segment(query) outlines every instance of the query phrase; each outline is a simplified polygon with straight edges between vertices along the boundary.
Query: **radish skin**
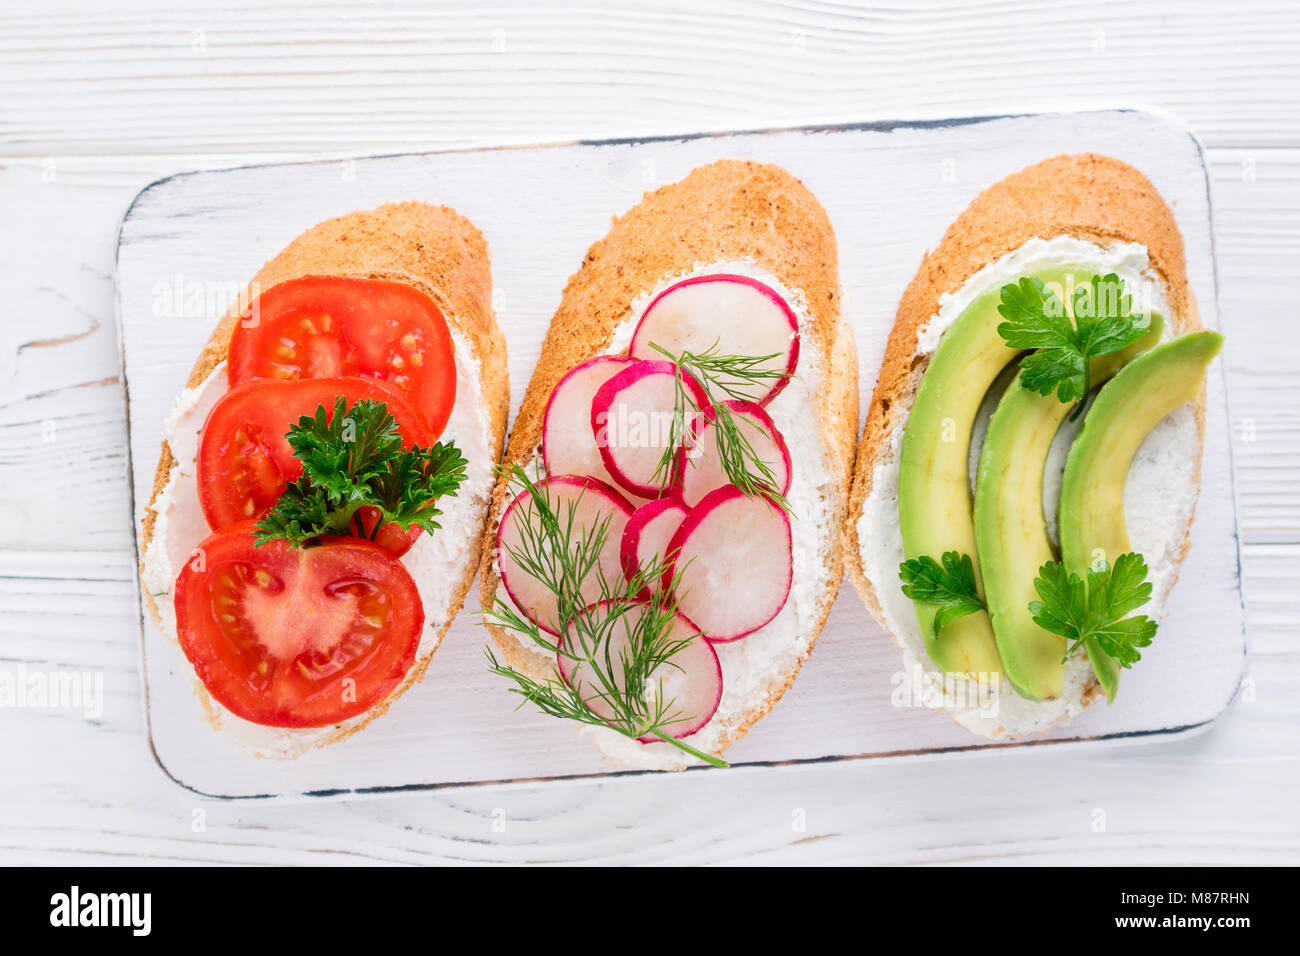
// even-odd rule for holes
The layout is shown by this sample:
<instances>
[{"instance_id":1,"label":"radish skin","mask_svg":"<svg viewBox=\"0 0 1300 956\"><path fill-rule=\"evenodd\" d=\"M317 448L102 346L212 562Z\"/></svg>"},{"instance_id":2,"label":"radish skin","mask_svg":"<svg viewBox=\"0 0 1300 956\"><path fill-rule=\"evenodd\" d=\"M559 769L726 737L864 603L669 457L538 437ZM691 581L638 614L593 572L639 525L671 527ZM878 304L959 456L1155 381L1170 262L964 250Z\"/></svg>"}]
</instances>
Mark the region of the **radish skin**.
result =
<instances>
[{"instance_id":1,"label":"radish skin","mask_svg":"<svg viewBox=\"0 0 1300 956\"><path fill-rule=\"evenodd\" d=\"M728 642L741 639L766 625L778 614L788 599L793 573L791 528L787 514L765 497L749 497L730 484L706 495L677 530L667 549L673 558L661 581L661 588L669 587L676 569L680 568L676 592L679 611L701 629L709 641Z\"/></svg>"},{"instance_id":2,"label":"radish skin","mask_svg":"<svg viewBox=\"0 0 1300 956\"><path fill-rule=\"evenodd\" d=\"M541 452L547 474L588 475L612 485L614 480L604 465L590 425L591 406L596 393L603 384L635 361L623 356L598 356L574 367L561 378L550 395L544 415Z\"/></svg>"},{"instance_id":3,"label":"radish skin","mask_svg":"<svg viewBox=\"0 0 1300 956\"><path fill-rule=\"evenodd\" d=\"M798 364L800 342L797 314L773 287L748 276L732 274L711 274L688 278L667 288L649 303L635 329L629 351L632 358L650 359L663 357L655 345L676 356L687 350L698 355L713 350L719 355L777 356L763 367L773 372L786 374L767 385L757 385L744 397L765 406L786 387Z\"/></svg>"},{"instance_id":4,"label":"radish skin","mask_svg":"<svg viewBox=\"0 0 1300 956\"><path fill-rule=\"evenodd\" d=\"M713 412L707 393L697 380L671 361L637 361L612 377L598 389L592 403L590 426L604 466L619 486L636 495L646 498L660 498L672 484L671 466L666 474L656 473L672 440L678 383L682 384L689 395L691 407L684 409L680 431L685 435L696 409L707 414Z\"/></svg>"},{"instance_id":5,"label":"radish skin","mask_svg":"<svg viewBox=\"0 0 1300 956\"><path fill-rule=\"evenodd\" d=\"M664 702L672 702L667 712L678 717L667 729L672 738L681 739L698 732L714 715L721 700L723 685L721 666L715 650L687 618L677 614L666 639L670 642L690 641L651 674L652 688ZM580 640L571 628L560 640L561 647L557 649L557 665L564 683L576 690L591 711L608 722L612 721L613 709L601 695L605 688L584 658L611 661L608 669L616 691L624 691L619 663L628 646L633 616L643 613L652 606L647 602L635 604L604 630L600 645L586 649L576 646ZM588 610L593 613L607 612L611 602L600 602ZM654 743L658 737L645 736L638 738L641 744Z\"/></svg>"},{"instance_id":6,"label":"radish skin","mask_svg":"<svg viewBox=\"0 0 1300 956\"><path fill-rule=\"evenodd\" d=\"M628 522L623 535L621 550L622 565L629 581L634 581L637 575L649 571L657 560L668 563L668 546L677 529L688 514L689 509L677 499L669 497L648 502L637 509ZM658 590L659 581L649 582L640 596L647 600L654 590Z\"/></svg>"},{"instance_id":7,"label":"radish skin","mask_svg":"<svg viewBox=\"0 0 1300 956\"><path fill-rule=\"evenodd\" d=\"M564 528L573 519L572 541L592 532L604 520L608 521L605 539L596 565L580 585L580 595L588 606L602 598L601 581L617 592L625 586L620 555L623 532L634 510L629 502L611 486L588 476L553 476L536 484ZM531 493L525 490L515 497L503 514L497 533L497 558L501 579L506 591L518 609L545 632L555 636L559 629L557 602L554 592L518 565L510 551L520 549L523 540L520 521L535 527L540 524L540 515L531 501Z\"/></svg>"},{"instance_id":8,"label":"radish skin","mask_svg":"<svg viewBox=\"0 0 1300 956\"><path fill-rule=\"evenodd\" d=\"M676 464L674 489L687 507L693 507L708 493L730 483L722 465L716 439L716 429L713 418L701 415L692 422L691 433L693 437L688 446L679 451ZM775 491L783 496L789 491L792 473L791 457L784 438L766 410L754 403L732 400L725 403L760 461L768 465L776 479Z\"/></svg>"}]
</instances>

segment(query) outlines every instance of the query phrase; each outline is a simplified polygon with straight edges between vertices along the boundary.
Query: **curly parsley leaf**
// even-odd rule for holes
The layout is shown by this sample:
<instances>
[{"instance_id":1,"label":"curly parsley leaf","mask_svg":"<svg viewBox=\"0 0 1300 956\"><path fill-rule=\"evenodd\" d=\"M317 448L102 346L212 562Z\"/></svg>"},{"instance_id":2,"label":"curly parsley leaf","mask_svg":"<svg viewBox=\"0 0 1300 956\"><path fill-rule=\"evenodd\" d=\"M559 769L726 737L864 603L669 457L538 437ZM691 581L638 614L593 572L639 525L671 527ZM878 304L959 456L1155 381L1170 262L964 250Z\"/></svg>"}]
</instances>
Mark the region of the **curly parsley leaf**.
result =
<instances>
[{"instance_id":1,"label":"curly parsley leaf","mask_svg":"<svg viewBox=\"0 0 1300 956\"><path fill-rule=\"evenodd\" d=\"M309 479L302 477L288 484L276 504L261 519L256 526L257 532L256 543L260 545L275 540L283 540L297 547L326 534L346 535L351 533L352 511L335 507L328 492L322 487L313 485Z\"/></svg>"},{"instance_id":2,"label":"curly parsley leaf","mask_svg":"<svg viewBox=\"0 0 1300 956\"><path fill-rule=\"evenodd\" d=\"M1112 567L1103 562L1088 570L1085 581L1067 571L1060 562L1050 562L1042 566L1033 585L1041 600L1030 602L1029 609L1036 623L1049 632L1065 637L1070 643L1065 654L1067 658L1088 639L1125 669L1141 659L1139 648L1149 646L1157 630L1157 622L1144 615L1129 617L1130 613L1149 601L1152 594L1152 584L1146 580L1148 569L1141 554L1130 552L1119 556Z\"/></svg>"},{"instance_id":3,"label":"curly parsley leaf","mask_svg":"<svg viewBox=\"0 0 1300 956\"><path fill-rule=\"evenodd\" d=\"M324 535L358 535L374 538L380 527L391 522L406 530L416 526L430 532L439 528L436 501L446 495L454 495L466 476L466 461L453 443L440 442L428 448L404 448L396 421L382 401L360 400L348 408L343 397L337 398L332 415L321 405L313 415L302 416L285 436L303 467L303 476L288 484L277 502L257 524L257 544L279 539L298 547ZM373 509L373 519L363 523L357 512L363 507Z\"/></svg>"},{"instance_id":4,"label":"curly parsley leaf","mask_svg":"<svg viewBox=\"0 0 1300 956\"><path fill-rule=\"evenodd\" d=\"M325 490L334 502L350 502L366 497L369 482L383 473L391 460L401 450L402 440L396 422L383 402L368 400L357 401L349 410L344 397L338 396L331 416L322 404L312 416L302 416L286 437L295 455L302 462L304 475L315 485Z\"/></svg>"},{"instance_id":5,"label":"curly parsley leaf","mask_svg":"<svg viewBox=\"0 0 1300 956\"><path fill-rule=\"evenodd\" d=\"M1021 363L1023 386L1045 396L1054 393L1062 403L1080 403L1091 389L1090 359L1126 348L1150 329L1149 316L1131 313L1131 297L1125 294L1122 280L1114 272L1082 283L1074 290L1072 320L1060 297L1037 277L1029 276L1002 287L998 310L1005 320L997 329L1009 348L1032 351Z\"/></svg>"},{"instance_id":6,"label":"curly parsley leaf","mask_svg":"<svg viewBox=\"0 0 1300 956\"><path fill-rule=\"evenodd\" d=\"M913 600L938 607L933 623L933 637L937 638L943 628L948 624L974 612L987 609L985 602L979 595L971 556L951 550L942 555L942 565L931 556L923 555L903 562L898 569L904 595Z\"/></svg>"},{"instance_id":7,"label":"curly parsley leaf","mask_svg":"<svg viewBox=\"0 0 1300 956\"><path fill-rule=\"evenodd\" d=\"M434 503L442 496L454 493L465 478L467 462L455 446L448 443L439 443L426 450L415 448L401 452L389 462L387 470L379 474L370 484L377 505L386 519L395 523L405 530L416 525L429 532L441 528L435 519L441 514Z\"/></svg>"}]
</instances>

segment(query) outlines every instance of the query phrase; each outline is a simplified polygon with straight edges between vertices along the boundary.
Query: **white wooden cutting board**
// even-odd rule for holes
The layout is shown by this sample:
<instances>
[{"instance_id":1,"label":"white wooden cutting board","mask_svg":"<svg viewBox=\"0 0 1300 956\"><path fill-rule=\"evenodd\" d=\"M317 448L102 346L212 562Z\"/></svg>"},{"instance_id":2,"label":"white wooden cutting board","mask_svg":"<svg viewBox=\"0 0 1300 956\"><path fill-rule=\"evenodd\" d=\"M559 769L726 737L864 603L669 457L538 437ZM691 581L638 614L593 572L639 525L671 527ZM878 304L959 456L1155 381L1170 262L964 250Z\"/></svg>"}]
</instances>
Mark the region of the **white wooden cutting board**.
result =
<instances>
[{"instance_id":1,"label":"white wooden cutting board","mask_svg":"<svg viewBox=\"0 0 1300 956\"><path fill-rule=\"evenodd\" d=\"M1211 210L1201 149L1185 127L1160 115L1107 111L916 124L878 124L638 141L395 156L186 174L156 182L139 195L123 221L118 252L118 292L136 524L149 498L165 417L228 299L219 290L241 288L266 260L307 227L332 216L406 198L454 206L480 226L492 249L496 310L509 344L513 417L563 288L592 242L647 191L721 157L779 163L804 181L828 210L839 240L841 277L859 348L862 408L865 412L897 302L925 252L980 190L1025 165L1061 152L1098 151L1126 160L1145 172L1173 207L1186 242L1189 276L1207 327L1218 327ZM160 765L178 784L215 796L327 796L615 772L570 725L515 707L505 683L485 672L484 633L468 611L454 623L424 680L361 734L293 761L257 758L203 721L190 668L179 649L142 616L142 654L151 740ZM1047 740L1134 739L1193 730L1216 718L1236 692L1244 657L1243 615L1224 379L1217 365L1209 379L1203 490L1191 550L1160 635L1112 707L1097 706ZM889 703L900 656L846 581L815 652L779 705L727 754L737 765L870 758L991 748L941 715ZM155 317L157 300L178 290L212 298L187 319Z\"/></svg>"}]
</instances>

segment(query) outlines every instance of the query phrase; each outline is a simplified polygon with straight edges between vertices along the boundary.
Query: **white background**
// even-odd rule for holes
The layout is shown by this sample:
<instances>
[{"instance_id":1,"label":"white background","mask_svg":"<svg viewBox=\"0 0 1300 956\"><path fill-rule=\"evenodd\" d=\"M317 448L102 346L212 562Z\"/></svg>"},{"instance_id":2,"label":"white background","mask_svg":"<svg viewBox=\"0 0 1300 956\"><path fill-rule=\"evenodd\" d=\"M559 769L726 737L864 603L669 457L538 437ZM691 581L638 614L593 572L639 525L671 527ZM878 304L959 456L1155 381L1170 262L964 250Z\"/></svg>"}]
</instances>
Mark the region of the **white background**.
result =
<instances>
[{"instance_id":1,"label":"white background","mask_svg":"<svg viewBox=\"0 0 1300 956\"><path fill-rule=\"evenodd\" d=\"M1300 657L1295 646L1300 547L1300 427L1296 308L1289 294L1300 259L1300 9L1289 3L1007 3L862 6L841 3L653 4L440 4L398 9L339 1L270 15L261 4L117 5L111 14L58 3L0 13L0 668L102 671L107 699L102 717L0 709L0 862L431 862L435 861L1300 862L1295 786L1300 780ZM926 118L1112 105L1157 106L1185 118L1207 145L1216 206L1221 319L1225 330L1250 643L1246 695L1207 735L1177 743L869 765L865 763L475 790L301 806L204 802L166 781L150 756L141 709L122 389L113 308L115 227L132 196L150 180L177 170L279 159L897 118Z\"/></svg>"}]
</instances>

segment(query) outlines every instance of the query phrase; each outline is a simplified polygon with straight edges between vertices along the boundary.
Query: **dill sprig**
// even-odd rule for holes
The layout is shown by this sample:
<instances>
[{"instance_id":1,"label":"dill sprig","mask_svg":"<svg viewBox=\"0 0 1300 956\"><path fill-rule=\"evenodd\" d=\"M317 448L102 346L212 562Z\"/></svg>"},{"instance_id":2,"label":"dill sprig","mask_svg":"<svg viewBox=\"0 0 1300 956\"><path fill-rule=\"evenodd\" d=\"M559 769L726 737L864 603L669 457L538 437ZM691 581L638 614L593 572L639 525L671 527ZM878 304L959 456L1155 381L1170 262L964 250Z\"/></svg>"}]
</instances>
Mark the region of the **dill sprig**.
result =
<instances>
[{"instance_id":1,"label":"dill sprig","mask_svg":"<svg viewBox=\"0 0 1300 956\"><path fill-rule=\"evenodd\" d=\"M585 528L575 520L581 496L563 509L557 508L545 485L534 482L517 463L502 471L527 497L531 513L522 516L520 543L506 548L512 560L556 596L555 638L498 593L492 609L484 612L484 621L517 632L548 652L556 650L572 663L573 686L560 679L535 680L498 661L490 648L486 649L491 672L515 682L511 690L549 715L611 729L632 739L656 738L714 766L727 767L726 762L671 736L672 725L691 718L664 696L662 679L655 676L660 667L677 667L671 659L697 636L677 640L671 636L678 601L665 595L674 594L681 572L674 569L668 586L649 602L640 597L648 586L659 583L668 568L658 556L629 579L611 583L598 571L599 556L609 534L608 516ZM583 583L595 572L602 597L592 605L582 595ZM605 713L597 713L592 704L598 704Z\"/></svg>"},{"instance_id":2,"label":"dill sprig","mask_svg":"<svg viewBox=\"0 0 1300 956\"><path fill-rule=\"evenodd\" d=\"M714 428L720 463L728 481L748 497L763 496L787 513L792 513L788 500L777 490L778 483L771 465L760 457L742 428L735 412L726 404L727 400L752 401L756 392L766 391L771 380L790 377L788 372L763 367L780 353L758 356L720 355L717 341L708 349L699 353L687 351L675 355L653 342L651 346L697 380L704 390L712 409L711 422ZM673 478L678 454L693 438L687 434L690 417L704 412L696 404L682 376L675 376L676 388L668 445L656 469L653 479L663 490ZM687 454L686 467L692 466Z\"/></svg>"}]
</instances>

